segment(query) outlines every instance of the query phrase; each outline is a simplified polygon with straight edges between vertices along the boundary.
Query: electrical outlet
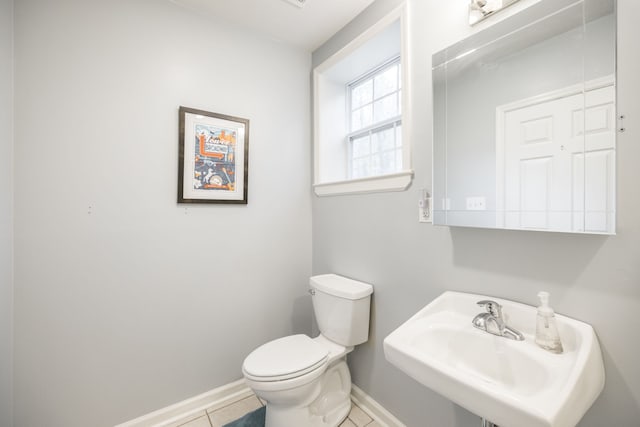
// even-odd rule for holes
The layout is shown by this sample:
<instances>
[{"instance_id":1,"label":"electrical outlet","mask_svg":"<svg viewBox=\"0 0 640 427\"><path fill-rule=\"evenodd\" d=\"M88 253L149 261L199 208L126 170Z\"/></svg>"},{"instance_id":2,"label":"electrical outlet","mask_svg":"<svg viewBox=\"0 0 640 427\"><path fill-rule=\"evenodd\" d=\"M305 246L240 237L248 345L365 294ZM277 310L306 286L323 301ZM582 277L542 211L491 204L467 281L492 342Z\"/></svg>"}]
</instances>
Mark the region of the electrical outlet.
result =
<instances>
[{"instance_id":1,"label":"electrical outlet","mask_svg":"<svg viewBox=\"0 0 640 427\"><path fill-rule=\"evenodd\" d=\"M418 221L424 223L428 223L432 222L431 202L432 202L430 197L419 200Z\"/></svg>"}]
</instances>

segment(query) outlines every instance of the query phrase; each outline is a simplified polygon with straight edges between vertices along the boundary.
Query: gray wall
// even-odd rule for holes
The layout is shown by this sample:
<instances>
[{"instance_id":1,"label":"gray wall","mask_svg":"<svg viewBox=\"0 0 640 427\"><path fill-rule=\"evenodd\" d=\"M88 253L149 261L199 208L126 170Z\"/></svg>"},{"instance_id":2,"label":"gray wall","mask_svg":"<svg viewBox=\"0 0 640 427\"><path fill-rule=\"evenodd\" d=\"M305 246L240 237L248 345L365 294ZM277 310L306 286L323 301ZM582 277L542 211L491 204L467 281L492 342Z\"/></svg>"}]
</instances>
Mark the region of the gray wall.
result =
<instances>
[{"instance_id":1,"label":"gray wall","mask_svg":"<svg viewBox=\"0 0 640 427\"><path fill-rule=\"evenodd\" d=\"M12 235L13 207L12 172L13 168L12 153L12 124L13 108L12 87L13 59L13 0L0 0L0 426L12 426L12 307L13 303L12 286Z\"/></svg>"},{"instance_id":2,"label":"gray wall","mask_svg":"<svg viewBox=\"0 0 640 427\"><path fill-rule=\"evenodd\" d=\"M200 16L169 1L141 0L88 1L84 0L26 0L15 3L16 66L15 99L15 427L111 426L241 378L241 361L252 349L272 338L311 330L311 310L305 290L311 268L311 236L309 82L311 55L226 25L222 17ZM250 118L249 205L177 206L178 105Z\"/></svg>"},{"instance_id":3,"label":"gray wall","mask_svg":"<svg viewBox=\"0 0 640 427\"><path fill-rule=\"evenodd\" d=\"M349 42L365 31L374 23L384 16L395 7L402 4L405 0L376 0L359 15L355 18L335 35L313 52L313 67L317 66L336 52Z\"/></svg>"},{"instance_id":4,"label":"gray wall","mask_svg":"<svg viewBox=\"0 0 640 427\"><path fill-rule=\"evenodd\" d=\"M640 421L640 345L635 338L640 327L640 224L637 213L640 208L640 169L636 164L640 156L640 99L640 53L636 47L640 32L636 20L640 13L640 3L634 0L619 0L619 111L627 116L627 131L618 137L618 235L609 237L496 230L438 227L417 223L417 201L422 187L431 187L431 55L476 30L492 24L493 18L470 30L466 22L467 1L407 0L411 11L410 50L411 58L413 161L415 176L413 184L407 192L366 195L313 198L313 273L333 272L373 283L375 287L369 342L357 347L349 359L354 382L410 427L426 426L473 427L478 425L477 417L418 384L384 360L382 344L384 337L443 291L456 290L497 296L535 305L537 292L542 289L550 291L558 312L591 323L598 334L603 351L607 378L604 392L581 422L581 427L634 426ZM316 66L399 2L392 0L377 0L371 8L312 55ZM502 19L533 2L524 0L494 18Z\"/></svg>"}]
</instances>

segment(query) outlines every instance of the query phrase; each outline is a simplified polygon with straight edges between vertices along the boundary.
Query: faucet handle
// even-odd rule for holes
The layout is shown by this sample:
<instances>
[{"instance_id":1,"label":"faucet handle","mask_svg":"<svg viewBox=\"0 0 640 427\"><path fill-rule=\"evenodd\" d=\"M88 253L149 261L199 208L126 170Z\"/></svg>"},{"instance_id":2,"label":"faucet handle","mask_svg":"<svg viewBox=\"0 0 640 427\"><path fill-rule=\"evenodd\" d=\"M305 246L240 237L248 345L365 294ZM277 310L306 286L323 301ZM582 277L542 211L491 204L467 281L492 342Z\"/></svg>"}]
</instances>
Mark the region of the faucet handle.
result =
<instances>
[{"instance_id":1,"label":"faucet handle","mask_svg":"<svg viewBox=\"0 0 640 427\"><path fill-rule=\"evenodd\" d=\"M501 319L502 319L502 306L498 303L494 301L490 300L483 300L476 303L481 307L487 308L486 309L488 313L489 313L496 318Z\"/></svg>"}]
</instances>

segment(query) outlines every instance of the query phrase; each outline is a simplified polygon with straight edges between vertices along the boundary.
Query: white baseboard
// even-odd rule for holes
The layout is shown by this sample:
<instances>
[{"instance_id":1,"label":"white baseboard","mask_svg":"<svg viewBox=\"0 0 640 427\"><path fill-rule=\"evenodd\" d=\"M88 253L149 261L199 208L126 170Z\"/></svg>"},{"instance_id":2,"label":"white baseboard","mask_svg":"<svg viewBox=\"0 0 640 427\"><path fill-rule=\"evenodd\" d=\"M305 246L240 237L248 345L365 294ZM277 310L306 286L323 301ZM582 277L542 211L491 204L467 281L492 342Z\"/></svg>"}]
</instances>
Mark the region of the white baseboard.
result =
<instances>
[{"instance_id":1,"label":"white baseboard","mask_svg":"<svg viewBox=\"0 0 640 427\"><path fill-rule=\"evenodd\" d=\"M202 394L129 421L114 427L164 427L198 414L205 410L214 410L229 405L252 395L252 391L242 379ZM352 385L352 392L351 397L353 401L357 405L374 420L384 427L407 427L356 385Z\"/></svg>"},{"instance_id":2,"label":"white baseboard","mask_svg":"<svg viewBox=\"0 0 640 427\"><path fill-rule=\"evenodd\" d=\"M352 385L352 390L351 397L354 403L358 406L372 418L384 427L406 427L406 425L404 424L361 389L355 385Z\"/></svg>"},{"instance_id":3,"label":"white baseboard","mask_svg":"<svg viewBox=\"0 0 640 427\"><path fill-rule=\"evenodd\" d=\"M207 409L216 409L236 402L252 395L253 393L243 380L241 379L186 400L142 416L135 419L116 426L114 427L163 427L184 419Z\"/></svg>"}]
</instances>

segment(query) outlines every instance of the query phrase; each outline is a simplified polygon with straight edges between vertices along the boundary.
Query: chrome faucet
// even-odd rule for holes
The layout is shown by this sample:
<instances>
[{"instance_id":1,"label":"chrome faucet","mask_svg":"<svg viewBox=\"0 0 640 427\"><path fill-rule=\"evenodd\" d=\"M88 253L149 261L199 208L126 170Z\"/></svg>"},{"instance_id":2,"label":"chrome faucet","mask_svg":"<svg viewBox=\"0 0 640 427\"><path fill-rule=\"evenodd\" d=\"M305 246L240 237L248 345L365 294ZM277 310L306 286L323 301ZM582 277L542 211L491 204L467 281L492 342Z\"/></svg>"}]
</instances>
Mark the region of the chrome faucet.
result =
<instances>
[{"instance_id":1,"label":"chrome faucet","mask_svg":"<svg viewBox=\"0 0 640 427\"><path fill-rule=\"evenodd\" d=\"M484 307L487 312L478 314L471 323L477 328L492 334L514 340L520 341L524 340L524 336L518 331L506 325L502 313L502 306L497 302L489 300L484 300L476 303L481 307Z\"/></svg>"}]
</instances>

